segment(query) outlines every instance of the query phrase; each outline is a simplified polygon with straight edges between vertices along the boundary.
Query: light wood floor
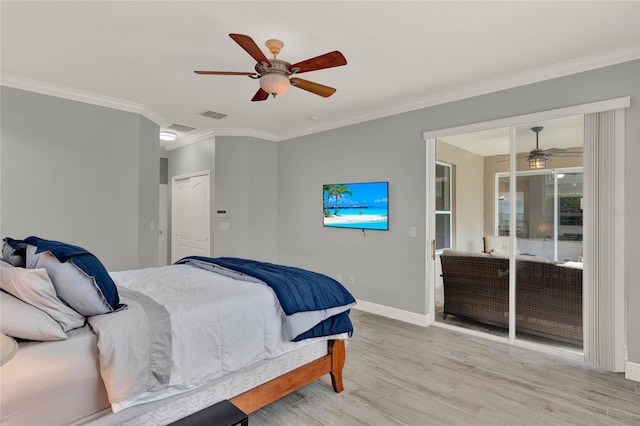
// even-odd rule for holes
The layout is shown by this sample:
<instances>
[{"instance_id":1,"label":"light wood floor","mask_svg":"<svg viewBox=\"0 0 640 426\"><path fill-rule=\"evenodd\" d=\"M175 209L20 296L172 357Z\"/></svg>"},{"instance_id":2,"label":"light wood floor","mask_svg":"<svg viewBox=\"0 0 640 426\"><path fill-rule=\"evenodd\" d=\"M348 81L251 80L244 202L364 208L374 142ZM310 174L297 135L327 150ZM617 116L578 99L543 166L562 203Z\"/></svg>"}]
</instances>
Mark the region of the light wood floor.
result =
<instances>
[{"instance_id":1,"label":"light wood floor","mask_svg":"<svg viewBox=\"0 0 640 426\"><path fill-rule=\"evenodd\" d=\"M549 425L640 425L640 383L626 380L623 374L610 373L540 353L482 339L435 327L424 328L358 311L352 310L355 334L348 344L344 378L345 391L339 394L333 392L327 376L252 414L249 419L251 425Z\"/></svg>"}]
</instances>

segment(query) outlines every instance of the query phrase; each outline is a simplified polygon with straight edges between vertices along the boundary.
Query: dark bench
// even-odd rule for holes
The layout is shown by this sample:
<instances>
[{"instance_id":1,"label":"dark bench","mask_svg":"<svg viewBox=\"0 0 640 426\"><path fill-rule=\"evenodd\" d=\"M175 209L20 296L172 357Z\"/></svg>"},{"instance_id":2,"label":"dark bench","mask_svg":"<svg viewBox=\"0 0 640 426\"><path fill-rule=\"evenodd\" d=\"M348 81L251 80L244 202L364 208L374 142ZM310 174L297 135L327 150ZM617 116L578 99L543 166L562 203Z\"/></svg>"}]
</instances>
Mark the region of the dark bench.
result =
<instances>
[{"instance_id":1,"label":"dark bench","mask_svg":"<svg viewBox=\"0 0 640 426\"><path fill-rule=\"evenodd\" d=\"M248 426L248 416L229 401L224 400L170 424L170 426L202 426L206 425L221 426L234 426L239 425L244 426Z\"/></svg>"}]
</instances>

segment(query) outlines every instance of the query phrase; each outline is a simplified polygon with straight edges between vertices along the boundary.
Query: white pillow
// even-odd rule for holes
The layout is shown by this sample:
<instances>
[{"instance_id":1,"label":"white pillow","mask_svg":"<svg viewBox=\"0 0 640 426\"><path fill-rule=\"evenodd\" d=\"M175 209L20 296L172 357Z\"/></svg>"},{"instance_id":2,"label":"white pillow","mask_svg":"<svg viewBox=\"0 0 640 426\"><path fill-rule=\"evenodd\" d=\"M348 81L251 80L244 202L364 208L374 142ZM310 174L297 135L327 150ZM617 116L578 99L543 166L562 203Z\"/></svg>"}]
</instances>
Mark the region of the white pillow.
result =
<instances>
[{"instance_id":1,"label":"white pillow","mask_svg":"<svg viewBox=\"0 0 640 426\"><path fill-rule=\"evenodd\" d=\"M558 264L558 266L570 268L579 269L583 269L583 264L582 262L568 261L567 262L561 263Z\"/></svg>"},{"instance_id":2,"label":"white pillow","mask_svg":"<svg viewBox=\"0 0 640 426\"><path fill-rule=\"evenodd\" d=\"M0 314L0 326L1 332L9 336L22 339L41 341L62 340L67 338L60 325L48 315L40 310L3 291L0 291L0 304L2 307Z\"/></svg>"},{"instance_id":3,"label":"white pillow","mask_svg":"<svg viewBox=\"0 0 640 426\"><path fill-rule=\"evenodd\" d=\"M80 314L68 306L57 297L54 287L45 269L30 269L15 267L17 268L1 268L0 288L28 304L42 311L58 322L65 332L71 329L82 327L85 322L85 318Z\"/></svg>"},{"instance_id":4,"label":"white pillow","mask_svg":"<svg viewBox=\"0 0 640 426\"><path fill-rule=\"evenodd\" d=\"M52 282L58 297L76 311L86 317L102 314L114 311L104 296L95 279L84 272L71 261L61 262L49 251L36 253L37 247L29 244L26 250L26 268L45 268Z\"/></svg>"}]
</instances>

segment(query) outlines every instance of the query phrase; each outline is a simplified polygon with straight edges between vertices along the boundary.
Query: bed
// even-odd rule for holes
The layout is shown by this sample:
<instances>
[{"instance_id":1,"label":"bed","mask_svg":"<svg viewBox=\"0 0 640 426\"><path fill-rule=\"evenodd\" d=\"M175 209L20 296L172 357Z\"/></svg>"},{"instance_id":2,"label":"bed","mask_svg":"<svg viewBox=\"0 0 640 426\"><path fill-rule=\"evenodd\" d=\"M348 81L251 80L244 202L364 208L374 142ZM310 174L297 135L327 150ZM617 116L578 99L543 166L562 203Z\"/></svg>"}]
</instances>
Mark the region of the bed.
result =
<instances>
[{"instance_id":1,"label":"bed","mask_svg":"<svg viewBox=\"0 0 640 426\"><path fill-rule=\"evenodd\" d=\"M19 337L19 350L0 369L2 397L0 403L1 423L9 425L42 424L167 424L226 399L248 414L329 373L335 392L343 391L342 370L345 360L345 343L353 330L347 314L356 301L342 286L325 276L300 269L235 258L187 258L172 266L109 273L117 298L107 290L91 302L73 300L64 284L55 282L70 276L55 269L62 267L79 269L78 264L88 263L86 250L62 243L67 253L76 253L65 260L46 239L24 240L33 244L3 247L3 257L14 265L2 264L2 333ZM42 326L32 339L24 338L24 330L11 329L19 316L23 325L36 321L23 312L15 313L13 305L26 299L32 302L18 305L21 309L28 305L48 317L50 330ZM35 299L12 281L25 275L38 282ZM60 306L52 313L51 291L43 297L48 279L69 318L60 319ZM318 297L306 293L309 289L296 281L305 282L320 294L324 308L314 309ZM286 292L305 310L292 312L290 302L281 299ZM101 289L96 277L89 276L89 294ZM103 313L77 314L88 309L103 309ZM338 295L326 291L324 284L338 289ZM58 323L64 337L51 325ZM42 260L43 256L54 264L53 268ZM20 260L21 248L26 248ZM79 275L87 279L86 271Z\"/></svg>"}]
</instances>

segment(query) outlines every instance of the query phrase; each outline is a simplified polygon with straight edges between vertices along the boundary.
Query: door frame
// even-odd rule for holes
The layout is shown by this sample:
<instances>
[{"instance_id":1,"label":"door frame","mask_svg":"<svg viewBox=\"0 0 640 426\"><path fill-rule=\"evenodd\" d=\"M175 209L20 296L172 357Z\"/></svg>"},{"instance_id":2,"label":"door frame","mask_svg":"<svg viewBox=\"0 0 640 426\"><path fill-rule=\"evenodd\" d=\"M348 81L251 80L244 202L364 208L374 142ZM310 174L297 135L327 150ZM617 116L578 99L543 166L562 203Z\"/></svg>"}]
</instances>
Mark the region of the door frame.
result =
<instances>
[{"instance_id":1,"label":"door frame","mask_svg":"<svg viewBox=\"0 0 640 426\"><path fill-rule=\"evenodd\" d=\"M176 229L177 211L177 205L176 201L177 193L176 181L195 177L204 176L208 176L209 207L209 213L211 212L211 201L213 198L212 190L213 184L211 181L211 171L207 170L204 171L196 172L173 176L171 180L171 227L169 234L171 251L169 255L172 264L179 259L174 259L174 256L177 251L177 246L176 248L177 241L174 237L174 230ZM212 242L211 233L211 226L209 223L209 233L208 237L209 243L209 251L211 254L211 246ZM211 219L211 213L208 218Z\"/></svg>"},{"instance_id":2,"label":"door frame","mask_svg":"<svg viewBox=\"0 0 640 426\"><path fill-rule=\"evenodd\" d=\"M425 240L427 244L425 264L426 290L427 299L426 303L428 324L450 329L460 332L536 350L558 356L584 362L586 356L547 346L515 339L515 324L510 324L509 338L500 337L437 322L435 316L435 252L430 245L435 238L435 205L430 188L435 188L435 163L436 159L435 142L437 138L498 128L510 128L510 155L511 171L515 173L515 126L535 122L620 109L629 108L630 104L630 96L612 99L560 108L465 125L428 131L423 132L423 138L426 144L426 186L427 190ZM617 280L615 284L616 288L616 293L622 300L616 299L617 305L625 309L624 296L625 280ZM515 289L515 285L510 285L510 311L515 309L515 293L511 294ZM626 335L617 335L615 345L621 347L626 347ZM583 325L591 314L588 304L583 302ZM615 144L616 155L624 155L624 144ZM622 329L626 330L626 313L618 312L619 318L624 318ZM619 247L622 263L626 255L624 244ZM589 300L588 290L584 285L584 300ZM510 269L515 269L515 258L510 260ZM515 323L515 316L510 312L510 322ZM515 191L515 180L513 184Z\"/></svg>"}]
</instances>

